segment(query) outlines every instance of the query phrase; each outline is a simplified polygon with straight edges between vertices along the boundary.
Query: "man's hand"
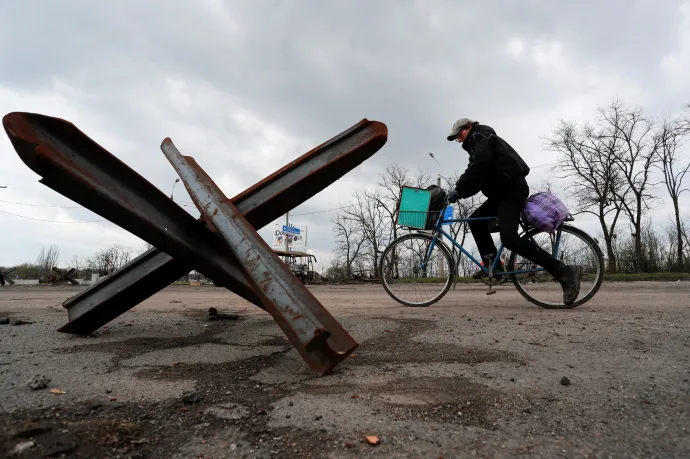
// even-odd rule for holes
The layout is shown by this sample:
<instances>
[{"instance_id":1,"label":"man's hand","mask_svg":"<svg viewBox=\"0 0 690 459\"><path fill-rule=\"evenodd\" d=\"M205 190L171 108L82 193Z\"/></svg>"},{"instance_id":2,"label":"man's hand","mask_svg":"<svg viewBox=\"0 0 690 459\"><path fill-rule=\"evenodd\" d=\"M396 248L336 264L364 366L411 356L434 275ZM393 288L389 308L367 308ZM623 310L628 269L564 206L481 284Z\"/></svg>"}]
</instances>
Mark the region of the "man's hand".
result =
<instances>
[{"instance_id":1,"label":"man's hand","mask_svg":"<svg viewBox=\"0 0 690 459\"><path fill-rule=\"evenodd\" d=\"M448 201L451 203L455 203L458 199L458 195L459 195L458 191L454 188L448 191Z\"/></svg>"}]
</instances>

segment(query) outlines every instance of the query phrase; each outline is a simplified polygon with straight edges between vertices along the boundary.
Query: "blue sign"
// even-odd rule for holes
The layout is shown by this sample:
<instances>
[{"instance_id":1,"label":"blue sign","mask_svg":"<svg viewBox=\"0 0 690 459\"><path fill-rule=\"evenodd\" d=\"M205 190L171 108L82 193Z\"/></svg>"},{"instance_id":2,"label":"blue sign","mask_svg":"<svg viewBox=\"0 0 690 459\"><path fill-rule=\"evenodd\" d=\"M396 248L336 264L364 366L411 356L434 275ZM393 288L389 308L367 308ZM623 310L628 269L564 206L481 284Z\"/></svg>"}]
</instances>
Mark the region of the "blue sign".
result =
<instances>
[{"instance_id":1,"label":"blue sign","mask_svg":"<svg viewBox=\"0 0 690 459\"><path fill-rule=\"evenodd\" d=\"M444 220L449 220L453 218L453 206L447 206L444 212L443 219ZM447 223L443 223L443 225L450 225L451 223L449 222Z\"/></svg>"},{"instance_id":2,"label":"blue sign","mask_svg":"<svg viewBox=\"0 0 690 459\"><path fill-rule=\"evenodd\" d=\"M295 227L283 225L282 229L284 233L300 234L300 229Z\"/></svg>"}]
</instances>

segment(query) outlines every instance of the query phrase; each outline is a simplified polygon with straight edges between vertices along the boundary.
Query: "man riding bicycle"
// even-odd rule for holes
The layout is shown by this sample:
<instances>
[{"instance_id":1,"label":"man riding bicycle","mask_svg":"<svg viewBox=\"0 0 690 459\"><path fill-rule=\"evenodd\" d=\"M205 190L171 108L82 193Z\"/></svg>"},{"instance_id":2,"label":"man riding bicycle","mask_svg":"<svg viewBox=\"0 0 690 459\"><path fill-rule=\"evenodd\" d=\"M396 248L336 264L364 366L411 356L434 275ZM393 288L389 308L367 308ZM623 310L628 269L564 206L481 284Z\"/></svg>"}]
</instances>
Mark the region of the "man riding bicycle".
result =
<instances>
[{"instance_id":1,"label":"man riding bicycle","mask_svg":"<svg viewBox=\"0 0 690 459\"><path fill-rule=\"evenodd\" d=\"M501 242L508 249L541 266L562 285L564 304L569 305L574 303L579 293L583 270L581 266L564 264L531 241L519 237L518 231L521 213L529 194L529 187L525 178L531 170L513 148L495 133L492 128L469 118L461 118L454 123L448 140L462 143L462 148L469 153L469 164L453 189L449 190L449 202L453 203L462 198L468 198L481 191L487 199L470 217L498 217ZM487 221L471 221L469 225L474 239L485 266L491 266L497 253ZM497 272L504 271L500 263L497 268Z\"/></svg>"}]
</instances>

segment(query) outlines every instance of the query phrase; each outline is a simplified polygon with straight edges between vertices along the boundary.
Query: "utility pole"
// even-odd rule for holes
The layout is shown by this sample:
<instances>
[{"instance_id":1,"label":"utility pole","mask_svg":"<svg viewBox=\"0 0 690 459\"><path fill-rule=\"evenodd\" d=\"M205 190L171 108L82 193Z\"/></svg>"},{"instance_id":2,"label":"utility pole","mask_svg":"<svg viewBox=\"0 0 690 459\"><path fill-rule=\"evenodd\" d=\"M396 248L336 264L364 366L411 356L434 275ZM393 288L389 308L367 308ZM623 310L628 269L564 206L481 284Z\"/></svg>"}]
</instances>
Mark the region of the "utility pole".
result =
<instances>
[{"instance_id":1,"label":"utility pole","mask_svg":"<svg viewBox=\"0 0 690 459\"><path fill-rule=\"evenodd\" d=\"M284 231L284 246L285 252L288 252L289 251L288 242L288 235L287 231ZM289 225L289 211L288 211L285 216L285 226L288 227Z\"/></svg>"}]
</instances>

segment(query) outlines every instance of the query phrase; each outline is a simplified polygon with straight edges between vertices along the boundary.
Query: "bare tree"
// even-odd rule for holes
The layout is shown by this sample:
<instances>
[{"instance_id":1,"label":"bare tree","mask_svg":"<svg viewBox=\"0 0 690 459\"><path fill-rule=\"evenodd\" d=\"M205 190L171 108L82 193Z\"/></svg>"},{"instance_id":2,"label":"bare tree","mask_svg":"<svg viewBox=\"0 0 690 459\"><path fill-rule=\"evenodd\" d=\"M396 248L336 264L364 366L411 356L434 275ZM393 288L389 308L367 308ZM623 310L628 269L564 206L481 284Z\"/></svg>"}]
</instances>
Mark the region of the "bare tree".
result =
<instances>
[{"instance_id":1,"label":"bare tree","mask_svg":"<svg viewBox=\"0 0 690 459\"><path fill-rule=\"evenodd\" d=\"M79 277L81 272L84 267L84 262L76 255L74 255L72 259L68 262L67 263L69 269L75 269L75 277Z\"/></svg>"},{"instance_id":2,"label":"bare tree","mask_svg":"<svg viewBox=\"0 0 690 459\"><path fill-rule=\"evenodd\" d=\"M390 225L385 217L386 212L381 200L382 195L381 190L377 189L372 191L355 191L354 198L354 202L350 205L343 208L342 212L344 216L352 221L356 232L358 232L364 240L361 250L368 255L371 271L374 276L378 276L378 257L382 250L389 241Z\"/></svg>"},{"instance_id":3,"label":"bare tree","mask_svg":"<svg viewBox=\"0 0 690 459\"><path fill-rule=\"evenodd\" d=\"M654 135L654 124L645 118L641 109L629 110L624 108L622 102L615 101L605 109L599 109L604 125L605 132L603 137L610 140L619 138L623 148L616 148L615 162L622 179L627 186L622 189L614 186L614 192L631 224L634 241L636 263L635 270L641 273L644 269L643 236L642 232L644 215L654 197L650 193L654 185L651 181L651 176L654 165L658 162L659 138Z\"/></svg>"},{"instance_id":4,"label":"bare tree","mask_svg":"<svg viewBox=\"0 0 690 459\"><path fill-rule=\"evenodd\" d=\"M38 256L36 261L38 272L38 278L46 278L52 271L52 267L57 265L59 257L59 249L57 245L50 245L47 252L43 246Z\"/></svg>"},{"instance_id":5,"label":"bare tree","mask_svg":"<svg viewBox=\"0 0 690 459\"><path fill-rule=\"evenodd\" d=\"M104 276L110 274L123 266L129 262L133 254L132 250L123 247L118 244L97 253L92 257L88 259L88 263L93 272L98 272L99 274Z\"/></svg>"},{"instance_id":6,"label":"bare tree","mask_svg":"<svg viewBox=\"0 0 690 459\"><path fill-rule=\"evenodd\" d=\"M365 240L364 236L358 230L358 225L355 219L342 215L339 215L332 221L335 226L333 230L336 246L337 259L331 268L334 270L342 266L347 277L352 278L353 274L352 267L355 261L359 256Z\"/></svg>"},{"instance_id":7,"label":"bare tree","mask_svg":"<svg viewBox=\"0 0 690 459\"><path fill-rule=\"evenodd\" d=\"M586 123L581 129L574 123L561 120L560 124L546 141L547 148L559 154L559 160L554 169L562 174L558 177L570 181L566 188L575 200L574 215L588 213L597 217L605 240L608 260L608 270L612 273L617 273L616 253L614 246L615 231L629 187L623 178L617 163L624 145L623 138L616 129L611 129L608 125L605 112L601 112L597 127Z\"/></svg>"},{"instance_id":8,"label":"bare tree","mask_svg":"<svg viewBox=\"0 0 690 459\"><path fill-rule=\"evenodd\" d=\"M660 146L657 152L659 160L657 167L663 172L664 182L674 208L676 241L675 252L675 269L682 271L684 267L684 232L679 207L679 201L680 195L689 189L683 187L683 181L690 168L690 161L682 163L678 154L678 149L690 132L690 118L668 119L662 121L660 127L656 133L656 141Z\"/></svg>"}]
</instances>

